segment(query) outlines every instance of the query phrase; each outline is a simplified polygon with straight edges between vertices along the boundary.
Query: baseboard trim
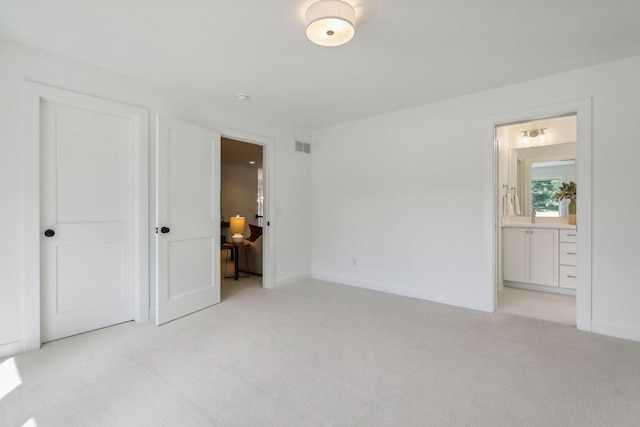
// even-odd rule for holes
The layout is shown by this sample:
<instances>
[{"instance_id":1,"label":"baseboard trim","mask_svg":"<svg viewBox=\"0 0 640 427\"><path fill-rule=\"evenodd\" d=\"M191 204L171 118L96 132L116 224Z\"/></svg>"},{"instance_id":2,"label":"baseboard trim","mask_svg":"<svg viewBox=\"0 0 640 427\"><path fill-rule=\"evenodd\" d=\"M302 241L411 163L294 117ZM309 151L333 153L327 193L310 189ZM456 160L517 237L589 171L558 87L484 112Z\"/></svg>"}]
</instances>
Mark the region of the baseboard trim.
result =
<instances>
[{"instance_id":1,"label":"baseboard trim","mask_svg":"<svg viewBox=\"0 0 640 427\"><path fill-rule=\"evenodd\" d=\"M275 286L278 287L286 285L297 282L297 281L304 280L311 278L311 274L301 274L299 275L295 275L282 278L276 280Z\"/></svg>"},{"instance_id":2,"label":"baseboard trim","mask_svg":"<svg viewBox=\"0 0 640 427\"><path fill-rule=\"evenodd\" d=\"M387 284L332 275L317 272L313 272L311 276L314 279L323 280L331 282L380 292L419 299L470 309L486 312L491 312L491 310L475 301L449 294L425 291L413 288L398 286L391 286Z\"/></svg>"},{"instance_id":3,"label":"baseboard trim","mask_svg":"<svg viewBox=\"0 0 640 427\"><path fill-rule=\"evenodd\" d=\"M570 296L576 296L576 290L574 289L563 288L552 286L539 285L527 283L517 282L504 280L504 287L508 287L521 289L535 291L551 293Z\"/></svg>"},{"instance_id":4,"label":"baseboard trim","mask_svg":"<svg viewBox=\"0 0 640 427\"><path fill-rule=\"evenodd\" d=\"M0 345L0 358L7 358L25 352L24 341L22 340L17 341Z\"/></svg>"},{"instance_id":5,"label":"baseboard trim","mask_svg":"<svg viewBox=\"0 0 640 427\"><path fill-rule=\"evenodd\" d=\"M640 341L640 329L630 326L595 320L592 320L592 332L619 338L636 341Z\"/></svg>"}]
</instances>

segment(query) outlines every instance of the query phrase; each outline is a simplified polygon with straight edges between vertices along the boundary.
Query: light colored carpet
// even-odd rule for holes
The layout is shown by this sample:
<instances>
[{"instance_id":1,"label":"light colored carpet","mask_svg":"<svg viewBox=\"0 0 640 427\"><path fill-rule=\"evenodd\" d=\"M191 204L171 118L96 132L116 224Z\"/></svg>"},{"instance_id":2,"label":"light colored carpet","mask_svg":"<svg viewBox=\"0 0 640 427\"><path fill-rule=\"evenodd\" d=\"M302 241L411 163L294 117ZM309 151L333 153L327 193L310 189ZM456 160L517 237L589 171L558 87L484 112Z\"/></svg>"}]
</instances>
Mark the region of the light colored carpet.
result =
<instances>
[{"instance_id":1,"label":"light colored carpet","mask_svg":"<svg viewBox=\"0 0 640 427\"><path fill-rule=\"evenodd\" d=\"M505 313L515 314L528 317L564 323L575 326L576 324L576 300L575 296L571 296L506 287L498 293L497 304L497 311Z\"/></svg>"},{"instance_id":2,"label":"light colored carpet","mask_svg":"<svg viewBox=\"0 0 640 427\"><path fill-rule=\"evenodd\" d=\"M500 313L490 314L307 279L273 291L242 284L220 304L164 325L127 323L49 343L39 350L8 359L1 366L16 363L22 383L0 399L0 426L19 426L30 420L37 426L567 426L637 426L640 419L640 343L581 332L567 325Z\"/></svg>"}]
</instances>

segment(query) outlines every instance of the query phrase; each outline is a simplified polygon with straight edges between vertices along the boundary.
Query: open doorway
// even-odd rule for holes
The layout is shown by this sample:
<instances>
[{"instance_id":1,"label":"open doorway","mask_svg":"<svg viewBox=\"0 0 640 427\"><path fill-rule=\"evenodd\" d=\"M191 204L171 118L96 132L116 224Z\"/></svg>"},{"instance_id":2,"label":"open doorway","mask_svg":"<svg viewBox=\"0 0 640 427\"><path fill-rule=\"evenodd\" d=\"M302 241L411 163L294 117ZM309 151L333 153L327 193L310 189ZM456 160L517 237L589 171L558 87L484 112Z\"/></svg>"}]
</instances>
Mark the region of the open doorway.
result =
<instances>
[{"instance_id":1,"label":"open doorway","mask_svg":"<svg viewBox=\"0 0 640 427\"><path fill-rule=\"evenodd\" d=\"M562 186L580 185L576 172L578 135L576 113L548 118L496 126L495 133L497 144L497 191L499 204L497 209L498 283L496 290L496 311L576 325L577 253L577 229L573 207L569 205L570 199L558 199Z\"/></svg>"},{"instance_id":2,"label":"open doorway","mask_svg":"<svg viewBox=\"0 0 640 427\"><path fill-rule=\"evenodd\" d=\"M221 172L220 187L221 233L220 268L221 280L221 300L228 299L251 287L263 287L264 229L265 184L264 157L264 146L223 137L221 137Z\"/></svg>"}]
</instances>

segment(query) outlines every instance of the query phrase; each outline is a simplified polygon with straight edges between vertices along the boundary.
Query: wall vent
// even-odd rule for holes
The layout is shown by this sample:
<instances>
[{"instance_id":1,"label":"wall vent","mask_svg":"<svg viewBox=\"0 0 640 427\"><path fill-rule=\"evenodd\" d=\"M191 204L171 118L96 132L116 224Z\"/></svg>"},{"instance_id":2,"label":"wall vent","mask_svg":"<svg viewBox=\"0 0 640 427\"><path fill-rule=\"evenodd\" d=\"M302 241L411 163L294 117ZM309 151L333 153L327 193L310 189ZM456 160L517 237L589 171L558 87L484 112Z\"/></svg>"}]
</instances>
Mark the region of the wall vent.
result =
<instances>
[{"instance_id":1,"label":"wall vent","mask_svg":"<svg viewBox=\"0 0 640 427\"><path fill-rule=\"evenodd\" d=\"M305 153L310 154L311 152L311 147L309 143L299 142L301 141L295 141L295 147L296 151Z\"/></svg>"}]
</instances>

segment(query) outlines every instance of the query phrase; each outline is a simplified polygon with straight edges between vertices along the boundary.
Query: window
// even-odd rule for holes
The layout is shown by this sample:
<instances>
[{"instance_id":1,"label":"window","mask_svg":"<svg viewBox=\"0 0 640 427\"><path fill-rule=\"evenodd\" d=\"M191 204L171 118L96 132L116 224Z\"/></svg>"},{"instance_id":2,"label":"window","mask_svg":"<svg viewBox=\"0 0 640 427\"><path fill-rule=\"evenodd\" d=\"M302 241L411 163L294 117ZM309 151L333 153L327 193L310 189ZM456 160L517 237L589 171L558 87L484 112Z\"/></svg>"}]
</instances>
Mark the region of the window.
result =
<instances>
[{"instance_id":1,"label":"window","mask_svg":"<svg viewBox=\"0 0 640 427\"><path fill-rule=\"evenodd\" d=\"M544 178L542 179L533 179L531 187L532 195L532 207L536 212L536 216L553 217L560 217L560 202L553 197L559 190L561 182L561 178Z\"/></svg>"}]
</instances>

